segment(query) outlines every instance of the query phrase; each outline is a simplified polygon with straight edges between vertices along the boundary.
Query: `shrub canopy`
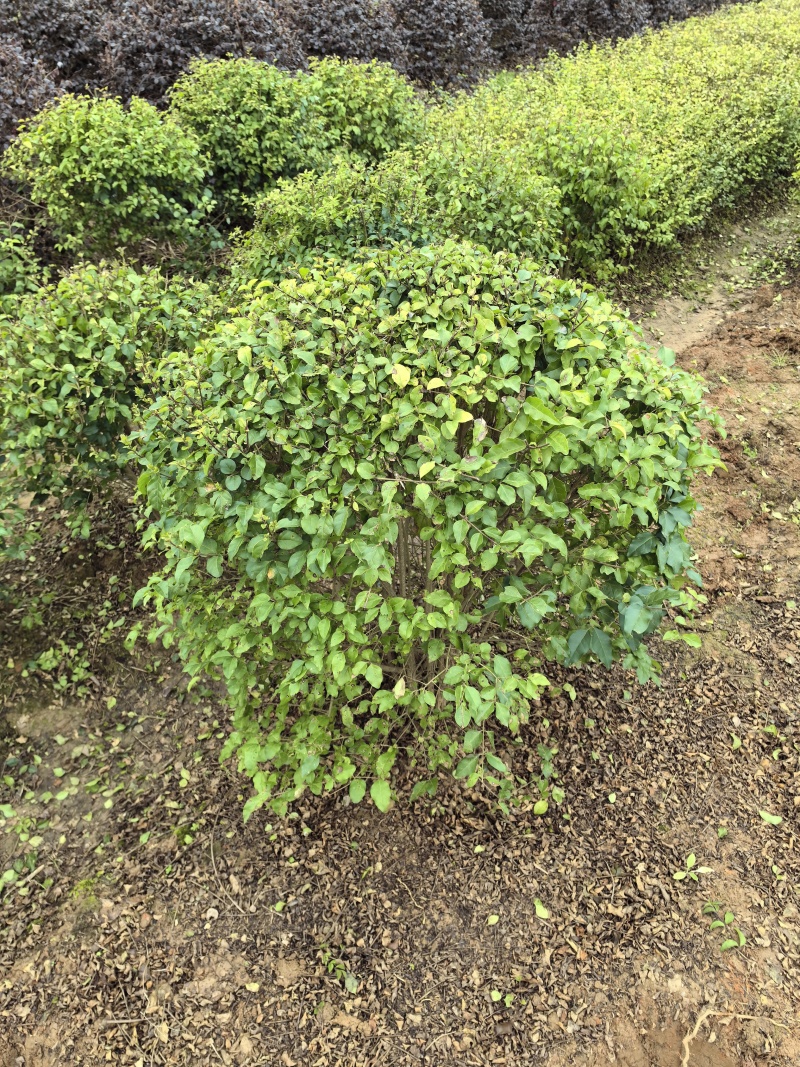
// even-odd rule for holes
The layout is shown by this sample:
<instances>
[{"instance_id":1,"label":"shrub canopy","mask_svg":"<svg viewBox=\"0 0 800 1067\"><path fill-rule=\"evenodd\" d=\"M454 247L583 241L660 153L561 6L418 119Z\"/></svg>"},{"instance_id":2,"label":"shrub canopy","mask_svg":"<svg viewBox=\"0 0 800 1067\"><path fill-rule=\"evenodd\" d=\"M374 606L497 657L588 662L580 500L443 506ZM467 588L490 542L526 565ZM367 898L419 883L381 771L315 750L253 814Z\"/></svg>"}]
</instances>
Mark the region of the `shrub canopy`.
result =
<instances>
[{"instance_id":1,"label":"shrub canopy","mask_svg":"<svg viewBox=\"0 0 800 1067\"><path fill-rule=\"evenodd\" d=\"M654 669L642 639L658 628L666 606L687 602L686 581L697 581L683 533L694 508L689 486L696 469L712 470L717 454L700 439L697 422L706 416L699 382L648 351L635 331L601 296L537 274L533 263L451 242L441 248L396 248L350 265L310 268L301 279L259 286L182 362L172 357L159 368L160 392L132 440L144 469L138 484L153 518L148 536L167 558L145 595L161 616L155 636L178 644L189 672L223 677L236 715L230 746L257 790L248 812L266 801L281 810L306 787L317 793L347 784L355 801L369 788L378 806L389 804L391 769L401 747L411 751L423 777L414 794L432 790L441 770L473 782L484 776L507 801L515 785L514 768L496 753L501 734L517 736L544 684L541 661L623 660L645 679Z\"/></svg>"}]
</instances>

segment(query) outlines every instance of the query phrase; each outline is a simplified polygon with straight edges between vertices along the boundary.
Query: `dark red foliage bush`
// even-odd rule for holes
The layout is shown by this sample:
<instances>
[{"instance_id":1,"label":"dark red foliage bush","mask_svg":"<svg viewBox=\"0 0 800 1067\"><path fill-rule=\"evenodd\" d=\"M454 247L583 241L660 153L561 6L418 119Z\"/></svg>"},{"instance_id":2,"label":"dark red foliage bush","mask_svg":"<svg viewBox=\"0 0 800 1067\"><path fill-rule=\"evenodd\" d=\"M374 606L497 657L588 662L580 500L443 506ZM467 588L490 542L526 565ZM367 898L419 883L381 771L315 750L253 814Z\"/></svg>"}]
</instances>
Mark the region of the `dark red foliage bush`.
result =
<instances>
[{"instance_id":1,"label":"dark red foliage bush","mask_svg":"<svg viewBox=\"0 0 800 1067\"><path fill-rule=\"evenodd\" d=\"M544 57L549 51L566 52L583 41L631 36L649 27L655 27L723 6L726 0L480 0L480 8L490 27L491 46L500 60L505 62Z\"/></svg>"},{"instance_id":2,"label":"dark red foliage bush","mask_svg":"<svg viewBox=\"0 0 800 1067\"><path fill-rule=\"evenodd\" d=\"M270 0L117 0L103 23L102 33L105 41L100 82L125 100L136 94L156 103L162 103L169 88L195 57L223 58L228 55L253 57L279 66L295 68L304 64L304 57L285 18Z\"/></svg>"},{"instance_id":3,"label":"dark red foliage bush","mask_svg":"<svg viewBox=\"0 0 800 1067\"><path fill-rule=\"evenodd\" d=\"M406 36L399 24L396 7L390 0L294 0L287 9L300 47L306 55L319 57L331 55L362 61L376 59L390 63L403 74L407 71Z\"/></svg>"},{"instance_id":4,"label":"dark red foliage bush","mask_svg":"<svg viewBox=\"0 0 800 1067\"><path fill-rule=\"evenodd\" d=\"M627 36L649 27L721 6L726 0L0 0L0 25L5 59L0 65L0 137L8 139L19 118L37 108L55 88L75 92L106 90L128 100L133 94L163 105L169 88L195 57L253 56L289 69L302 68L309 56L335 55L359 60L382 59L423 86L466 87L491 69L542 57L550 51L566 52L582 41Z\"/></svg>"},{"instance_id":5,"label":"dark red foliage bush","mask_svg":"<svg viewBox=\"0 0 800 1067\"><path fill-rule=\"evenodd\" d=\"M19 122L42 108L58 91L43 63L23 47L19 39L0 33L0 152L5 148L15 133Z\"/></svg>"},{"instance_id":6,"label":"dark red foliage bush","mask_svg":"<svg viewBox=\"0 0 800 1067\"><path fill-rule=\"evenodd\" d=\"M87 86L98 86L99 69L105 44L101 32L102 23L109 5L99 0L0 0L0 27L17 38L24 49L38 58L62 89L80 92Z\"/></svg>"}]
</instances>

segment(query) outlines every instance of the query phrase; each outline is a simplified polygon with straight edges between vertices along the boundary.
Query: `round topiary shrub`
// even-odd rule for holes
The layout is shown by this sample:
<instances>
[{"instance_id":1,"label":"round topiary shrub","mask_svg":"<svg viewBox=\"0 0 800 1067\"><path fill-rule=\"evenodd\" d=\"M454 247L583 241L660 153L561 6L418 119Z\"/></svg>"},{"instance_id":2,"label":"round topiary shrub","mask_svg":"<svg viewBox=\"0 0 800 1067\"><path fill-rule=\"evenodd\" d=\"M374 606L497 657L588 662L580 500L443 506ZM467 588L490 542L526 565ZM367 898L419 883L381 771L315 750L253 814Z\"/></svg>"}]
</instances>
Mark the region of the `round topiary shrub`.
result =
<instances>
[{"instance_id":1,"label":"round topiary shrub","mask_svg":"<svg viewBox=\"0 0 800 1067\"><path fill-rule=\"evenodd\" d=\"M424 117L424 109L412 85L387 64L376 62L346 62L334 57L323 59L311 59L308 72L301 72L294 77L295 90L300 101L309 101L321 116L330 150L345 150L367 161L376 162L394 150L414 143L419 137Z\"/></svg>"},{"instance_id":2,"label":"round topiary shrub","mask_svg":"<svg viewBox=\"0 0 800 1067\"><path fill-rule=\"evenodd\" d=\"M276 67L250 58L239 59L197 60L177 82L170 94L170 114L198 139L203 151L210 160L215 193L228 209L237 212L248 199L283 176L290 176L306 169L319 169L325 148L321 121L312 109L298 109L292 76Z\"/></svg>"},{"instance_id":3,"label":"round topiary shrub","mask_svg":"<svg viewBox=\"0 0 800 1067\"><path fill-rule=\"evenodd\" d=\"M127 109L116 99L66 95L23 124L19 135L3 156L2 167L7 176L29 191L30 198L43 207L50 227L63 249L91 248L95 252L113 251L118 246L147 239L190 241L214 204L206 182L208 166L195 135L144 101L135 98Z\"/></svg>"},{"instance_id":4,"label":"round topiary shrub","mask_svg":"<svg viewBox=\"0 0 800 1067\"><path fill-rule=\"evenodd\" d=\"M695 507L689 489L695 471L714 469L718 455L702 440L697 423L706 417L700 383L647 349L636 330L601 296L546 276L515 256L448 242L444 247L385 251L355 264L308 269L301 279L261 285L186 358L165 360L158 374L161 390L132 441L144 469L138 484L153 519L149 534L167 562L141 595L160 615L153 637L178 645L189 674L224 678L236 717L226 753L235 753L256 787L246 813L267 802L280 812L307 787L316 794L346 786L355 802L369 792L379 808L391 803L391 768L404 749L422 776L411 796L432 792L440 772L494 785L505 805L520 782L519 769L496 754L501 737L511 749L546 682L541 663L625 660L644 679L655 670L643 640L657 629L667 606L689 603L686 583L696 579L684 533Z\"/></svg>"}]
</instances>

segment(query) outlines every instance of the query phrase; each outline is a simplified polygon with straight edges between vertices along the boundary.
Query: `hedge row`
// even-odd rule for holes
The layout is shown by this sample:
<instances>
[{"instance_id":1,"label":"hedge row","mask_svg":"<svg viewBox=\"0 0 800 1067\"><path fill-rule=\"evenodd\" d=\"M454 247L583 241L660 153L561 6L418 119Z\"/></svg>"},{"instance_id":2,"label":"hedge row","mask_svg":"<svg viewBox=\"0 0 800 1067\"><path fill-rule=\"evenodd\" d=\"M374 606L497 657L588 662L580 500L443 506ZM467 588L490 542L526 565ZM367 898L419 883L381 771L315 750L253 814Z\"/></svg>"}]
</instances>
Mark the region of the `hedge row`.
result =
<instances>
[{"instance_id":1,"label":"hedge row","mask_svg":"<svg viewBox=\"0 0 800 1067\"><path fill-rule=\"evenodd\" d=\"M342 256L361 246L408 239L420 244L449 237L465 238L603 279L622 268L641 246L664 247L762 184L792 171L800 140L797 56L800 49L800 0L766 0L612 44L603 44L524 72L498 75L472 93L462 92L423 109L409 83L385 64L321 60L294 75L253 59L198 61L178 81L163 112L135 96L127 109L115 99L66 96L32 120L4 156L4 168L26 196L44 206L48 225L61 247L105 253L126 242L208 240L211 216L218 225L248 219L255 199L267 189L255 231L247 236L234 264L237 275L271 276L321 253Z\"/></svg>"},{"instance_id":2,"label":"hedge row","mask_svg":"<svg viewBox=\"0 0 800 1067\"><path fill-rule=\"evenodd\" d=\"M719 6L720 0L467 0L247 0L41 0L0 0L0 150L10 137L19 120L35 112L56 90L76 93L105 89L127 101L135 95L161 106L169 88L195 57L253 56L291 70L304 67L309 57L330 55L367 61L376 57L420 84L448 86L473 82L489 68L545 56L549 50L567 51L583 40L623 36Z\"/></svg>"},{"instance_id":3,"label":"hedge row","mask_svg":"<svg viewBox=\"0 0 800 1067\"><path fill-rule=\"evenodd\" d=\"M759 185L792 173L800 144L800 1L765 0L611 45L605 44L521 73L499 75L474 92L458 94L429 109L416 147L391 153L371 171L352 160L323 175L282 183L262 200L255 230L246 236L233 264L237 275L278 276L292 259L302 262L321 252L338 256L361 244L382 245L397 239L431 240L447 236L469 237L494 249L511 248L544 262L564 260L563 270L605 278L624 268L638 249L673 246L681 233L706 223L715 211L730 207Z\"/></svg>"}]
</instances>

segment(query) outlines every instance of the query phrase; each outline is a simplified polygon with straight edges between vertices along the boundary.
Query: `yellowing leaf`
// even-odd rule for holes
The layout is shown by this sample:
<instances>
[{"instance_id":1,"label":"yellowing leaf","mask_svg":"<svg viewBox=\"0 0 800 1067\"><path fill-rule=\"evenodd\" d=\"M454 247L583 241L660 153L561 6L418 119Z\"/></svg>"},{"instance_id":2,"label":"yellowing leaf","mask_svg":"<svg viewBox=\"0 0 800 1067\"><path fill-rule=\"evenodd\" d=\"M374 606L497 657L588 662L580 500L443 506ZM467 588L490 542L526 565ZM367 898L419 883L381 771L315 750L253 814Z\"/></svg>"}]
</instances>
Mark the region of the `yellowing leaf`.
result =
<instances>
[{"instance_id":1,"label":"yellowing leaf","mask_svg":"<svg viewBox=\"0 0 800 1067\"><path fill-rule=\"evenodd\" d=\"M406 683L405 678L401 677L394 686L393 691L395 697L399 699L405 694L406 690Z\"/></svg>"},{"instance_id":2,"label":"yellowing leaf","mask_svg":"<svg viewBox=\"0 0 800 1067\"><path fill-rule=\"evenodd\" d=\"M487 925L492 926L496 925L499 921L499 915L493 914L488 916L487 921Z\"/></svg>"},{"instance_id":3,"label":"yellowing leaf","mask_svg":"<svg viewBox=\"0 0 800 1067\"><path fill-rule=\"evenodd\" d=\"M401 388L405 388L409 383L411 376L411 370L403 364L397 363L392 368L391 374L397 385Z\"/></svg>"},{"instance_id":4,"label":"yellowing leaf","mask_svg":"<svg viewBox=\"0 0 800 1067\"><path fill-rule=\"evenodd\" d=\"M435 377L430 380L427 384L426 388L429 390L433 390L444 387L446 383L442 379Z\"/></svg>"},{"instance_id":5,"label":"yellowing leaf","mask_svg":"<svg viewBox=\"0 0 800 1067\"><path fill-rule=\"evenodd\" d=\"M423 478L435 468L435 462L429 461L422 464L419 470L419 477Z\"/></svg>"},{"instance_id":6,"label":"yellowing leaf","mask_svg":"<svg viewBox=\"0 0 800 1067\"><path fill-rule=\"evenodd\" d=\"M247 991L255 993L259 991L261 985L257 982L249 982L251 983L246 983L245 987Z\"/></svg>"},{"instance_id":7,"label":"yellowing leaf","mask_svg":"<svg viewBox=\"0 0 800 1067\"><path fill-rule=\"evenodd\" d=\"M538 898L534 900L535 910L537 917L544 920L549 918L550 912Z\"/></svg>"}]
</instances>

